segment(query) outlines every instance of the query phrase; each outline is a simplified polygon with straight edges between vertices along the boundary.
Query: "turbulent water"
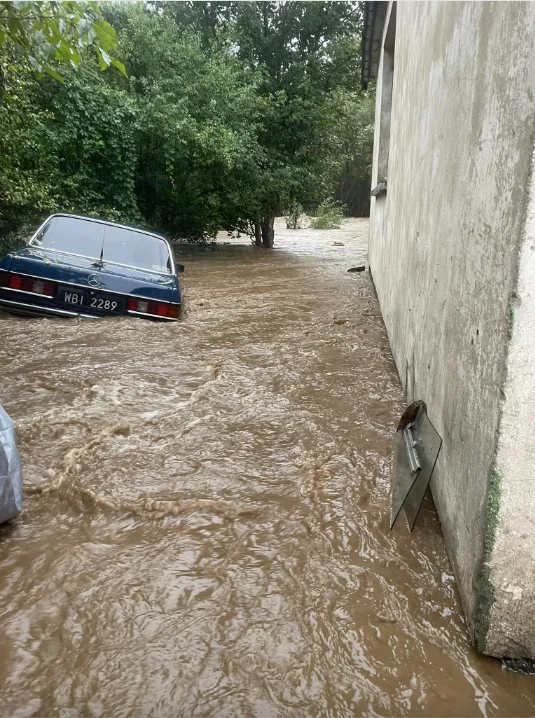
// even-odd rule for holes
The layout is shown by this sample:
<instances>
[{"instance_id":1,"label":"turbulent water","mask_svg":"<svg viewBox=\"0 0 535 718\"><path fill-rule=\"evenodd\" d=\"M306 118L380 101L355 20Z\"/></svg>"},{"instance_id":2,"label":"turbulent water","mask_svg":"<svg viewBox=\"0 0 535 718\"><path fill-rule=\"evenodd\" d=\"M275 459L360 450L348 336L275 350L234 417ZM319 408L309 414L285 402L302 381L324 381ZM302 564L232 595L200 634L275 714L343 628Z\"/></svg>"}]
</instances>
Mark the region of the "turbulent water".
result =
<instances>
[{"instance_id":1,"label":"turbulent water","mask_svg":"<svg viewBox=\"0 0 535 718\"><path fill-rule=\"evenodd\" d=\"M535 680L503 671L500 662L478 656L470 648L437 518L428 500L412 536L402 525L388 532L392 432L403 407L401 390L369 276L345 271L365 260L367 222L357 219L338 232L289 232L278 226L278 250L267 251L236 243L180 252L184 265L185 317L172 326L127 317L96 321L17 319L2 314L0 400L15 421L24 468L25 511L14 524L0 528L0 714L4 716L480 716L527 716L535 714Z\"/></svg>"}]
</instances>

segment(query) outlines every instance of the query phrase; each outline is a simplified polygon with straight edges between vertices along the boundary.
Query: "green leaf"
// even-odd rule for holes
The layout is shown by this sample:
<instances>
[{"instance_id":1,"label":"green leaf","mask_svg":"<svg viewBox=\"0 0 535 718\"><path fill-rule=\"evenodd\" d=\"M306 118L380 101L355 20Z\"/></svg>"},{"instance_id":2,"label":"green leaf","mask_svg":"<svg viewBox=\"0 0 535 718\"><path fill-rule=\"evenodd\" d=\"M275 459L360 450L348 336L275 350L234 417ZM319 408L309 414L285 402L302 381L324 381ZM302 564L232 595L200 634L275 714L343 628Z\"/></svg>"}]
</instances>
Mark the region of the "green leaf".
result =
<instances>
[{"instance_id":1,"label":"green leaf","mask_svg":"<svg viewBox=\"0 0 535 718\"><path fill-rule=\"evenodd\" d=\"M116 46L116 35L115 31L111 25L105 21L95 21L92 26L99 40L102 49L107 52L114 50Z\"/></svg>"},{"instance_id":2,"label":"green leaf","mask_svg":"<svg viewBox=\"0 0 535 718\"><path fill-rule=\"evenodd\" d=\"M118 60L114 58L111 58L111 64L115 67L126 77L128 77L124 64Z\"/></svg>"},{"instance_id":3,"label":"green leaf","mask_svg":"<svg viewBox=\"0 0 535 718\"><path fill-rule=\"evenodd\" d=\"M59 43L62 39L62 34L59 29L58 25L54 22L50 20L47 20L45 27L47 31L49 41L53 43Z\"/></svg>"},{"instance_id":4,"label":"green leaf","mask_svg":"<svg viewBox=\"0 0 535 718\"><path fill-rule=\"evenodd\" d=\"M97 47L97 55L101 71L105 71L108 68L111 61L109 57L101 47Z\"/></svg>"},{"instance_id":5,"label":"green leaf","mask_svg":"<svg viewBox=\"0 0 535 718\"><path fill-rule=\"evenodd\" d=\"M59 82L63 84L64 84L64 80L63 78L57 71L50 67L46 67L46 72L52 77Z\"/></svg>"},{"instance_id":6,"label":"green leaf","mask_svg":"<svg viewBox=\"0 0 535 718\"><path fill-rule=\"evenodd\" d=\"M74 47L70 47L70 62L73 67L78 67L80 63L81 59L81 57Z\"/></svg>"}]
</instances>

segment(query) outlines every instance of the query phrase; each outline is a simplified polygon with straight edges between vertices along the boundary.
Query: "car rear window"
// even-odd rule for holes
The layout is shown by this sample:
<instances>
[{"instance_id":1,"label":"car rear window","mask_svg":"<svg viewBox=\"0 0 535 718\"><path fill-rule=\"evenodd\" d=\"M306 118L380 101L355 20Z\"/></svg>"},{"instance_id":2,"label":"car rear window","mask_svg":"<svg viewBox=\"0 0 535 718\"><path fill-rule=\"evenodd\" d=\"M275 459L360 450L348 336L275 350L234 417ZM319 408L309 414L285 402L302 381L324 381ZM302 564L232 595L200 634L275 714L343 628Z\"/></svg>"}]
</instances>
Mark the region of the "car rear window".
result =
<instances>
[{"instance_id":1,"label":"car rear window","mask_svg":"<svg viewBox=\"0 0 535 718\"><path fill-rule=\"evenodd\" d=\"M34 239L32 244L44 248L79 255L98 260L102 256L102 260L163 273L171 273L171 263L167 244L163 240L131 229L70 217L53 217Z\"/></svg>"}]
</instances>

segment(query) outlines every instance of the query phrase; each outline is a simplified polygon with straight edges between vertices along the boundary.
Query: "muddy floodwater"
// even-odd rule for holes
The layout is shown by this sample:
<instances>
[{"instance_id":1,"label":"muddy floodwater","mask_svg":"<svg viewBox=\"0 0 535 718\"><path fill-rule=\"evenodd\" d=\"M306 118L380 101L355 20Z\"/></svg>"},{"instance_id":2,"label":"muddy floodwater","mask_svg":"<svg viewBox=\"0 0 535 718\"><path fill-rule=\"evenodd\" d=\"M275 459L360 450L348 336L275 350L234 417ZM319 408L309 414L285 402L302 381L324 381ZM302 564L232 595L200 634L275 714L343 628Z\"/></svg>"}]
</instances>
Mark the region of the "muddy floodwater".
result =
<instances>
[{"instance_id":1,"label":"muddy floodwater","mask_svg":"<svg viewBox=\"0 0 535 718\"><path fill-rule=\"evenodd\" d=\"M402 524L388 532L392 432L403 409L403 397L369 274L345 271L366 261L367 221L353 219L337 232L286 231L278 222L276 251L252 248L243 239L215 247L180 250L186 311L180 324L160 324L129 317L98 320L26 320L0 315L1 401L15 421L24 469L25 511L17 521L0 529L0 716L162 716L535 716L535 679L505 672L500 663L471 651L435 510L428 499L412 536Z\"/></svg>"}]
</instances>

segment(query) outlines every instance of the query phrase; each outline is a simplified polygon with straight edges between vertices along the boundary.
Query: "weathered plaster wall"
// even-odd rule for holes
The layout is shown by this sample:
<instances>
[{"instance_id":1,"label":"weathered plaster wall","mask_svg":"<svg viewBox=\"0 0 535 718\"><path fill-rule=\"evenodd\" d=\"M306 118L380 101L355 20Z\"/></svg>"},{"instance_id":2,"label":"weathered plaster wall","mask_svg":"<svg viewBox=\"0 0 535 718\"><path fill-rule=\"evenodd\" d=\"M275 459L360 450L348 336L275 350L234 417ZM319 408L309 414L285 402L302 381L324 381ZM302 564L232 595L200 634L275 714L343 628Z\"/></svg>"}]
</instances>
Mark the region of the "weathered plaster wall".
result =
<instances>
[{"instance_id":1,"label":"weathered plaster wall","mask_svg":"<svg viewBox=\"0 0 535 718\"><path fill-rule=\"evenodd\" d=\"M444 441L432 488L468 622L480 648L500 655L504 643L494 627L505 622L494 599L503 600L493 589L495 580L504 582L507 567L519 545L504 529L490 530L494 500L500 500L500 490L489 493L508 462L498 457L499 473L495 464L509 338L511 307L514 302L531 167L535 110L535 3L482 3L402 2L397 7L394 71L387 196L371 200L370 264L397 367L409 401L418 398L427 401L430 417ZM512 491L511 500L498 506L498 521L515 522L521 492L502 478L502 494ZM535 533L529 521L520 528L524 556L535 557ZM523 580L519 574L512 584L515 588L534 584L527 564ZM535 627L531 627L523 648L535 655ZM516 440L511 421L504 417L511 448ZM379 67L377 109L381 102L381 71ZM535 599L522 589L531 610ZM374 184L377 178L377 150L374 165ZM491 566L500 556L494 577ZM490 571L483 561L492 557ZM524 370L515 364L517 376ZM526 521L526 511L517 516ZM381 125L376 117L376 134Z\"/></svg>"},{"instance_id":2,"label":"weathered plaster wall","mask_svg":"<svg viewBox=\"0 0 535 718\"><path fill-rule=\"evenodd\" d=\"M495 539L492 552L488 557L488 577L493 596L486 639L486 650L493 654L505 653L510 656L521 658L534 653L535 637L535 187L532 180L524 235L520 253L518 284L510 303L511 337L507 362L507 376L502 399L502 411L495 468L500 483L495 528Z\"/></svg>"}]
</instances>

